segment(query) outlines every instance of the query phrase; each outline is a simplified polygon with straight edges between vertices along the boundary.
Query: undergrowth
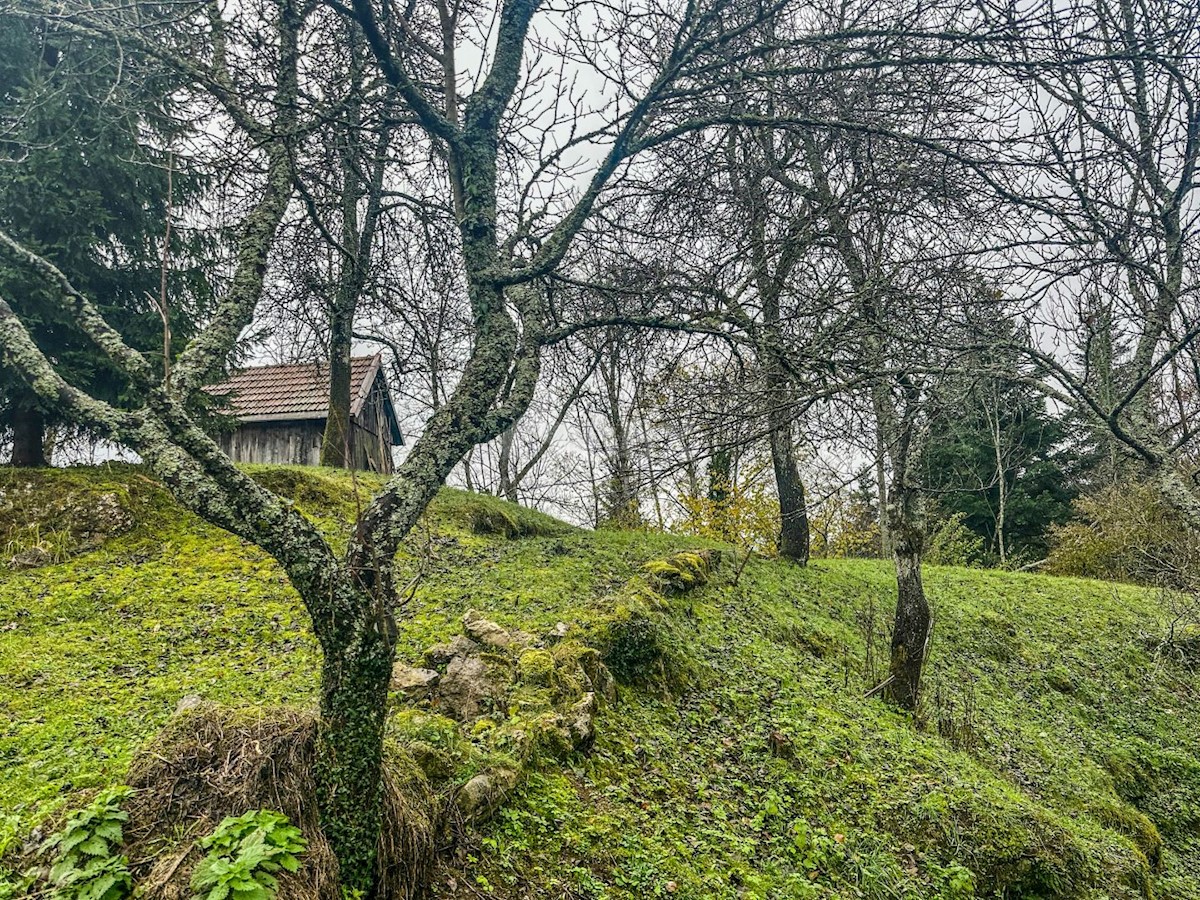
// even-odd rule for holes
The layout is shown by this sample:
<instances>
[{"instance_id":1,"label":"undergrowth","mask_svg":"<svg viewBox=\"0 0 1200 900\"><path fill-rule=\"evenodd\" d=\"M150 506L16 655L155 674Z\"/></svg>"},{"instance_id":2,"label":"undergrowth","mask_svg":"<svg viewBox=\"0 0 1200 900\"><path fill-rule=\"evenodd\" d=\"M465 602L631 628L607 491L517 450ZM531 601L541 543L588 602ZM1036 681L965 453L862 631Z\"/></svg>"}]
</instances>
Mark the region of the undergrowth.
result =
<instances>
[{"instance_id":1,"label":"undergrowth","mask_svg":"<svg viewBox=\"0 0 1200 900\"><path fill-rule=\"evenodd\" d=\"M290 824L286 816L269 810L252 810L240 816L225 818L211 834L199 841L199 848L206 853L192 875L191 884L197 900L273 900L279 884L275 873L282 871L297 873L300 866L299 856L307 847L299 829Z\"/></svg>"},{"instance_id":2,"label":"undergrowth","mask_svg":"<svg viewBox=\"0 0 1200 900\"><path fill-rule=\"evenodd\" d=\"M487 826L467 831L436 874L438 896L520 898L783 898L1150 897L1199 900L1200 842L1200 678L1185 656L1157 652L1144 636L1165 634L1168 619L1155 592L1091 581L930 566L925 579L936 617L925 709L914 721L863 695L879 678L894 584L888 566L875 561L818 561L805 568L763 560L697 573L688 555L709 547L703 541L641 532L582 532L493 499L445 490L407 542L400 562L418 581L411 617L400 623L399 656L418 665L425 648L458 634L463 613L478 608L503 626L545 635L564 622L583 644L600 650L623 682L619 702L603 713L591 755L545 760ZM126 515L115 528L79 531L48 559L0 572L0 856L20 848L38 824L86 804L97 789L121 782L133 751L159 729L186 695L227 704L312 706L318 655L299 602L274 563L258 550L181 512L161 489L131 466L32 473L0 472L0 532L8 541L65 527L69 511L55 496L82 508L109 494ZM336 542L380 481L331 471L256 467L253 477L288 496ZM452 752L429 722L396 730L420 752Z\"/></svg>"},{"instance_id":3,"label":"undergrowth","mask_svg":"<svg viewBox=\"0 0 1200 900\"><path fill-rule=\"evenodd\" d=\"M102 791L94 801L69 819L60 833L49 840L45 849L55 856L49 875L54 887L56 900L122 900L130 895L133 886L128 858L121 852L124 825L129 816L120 807L133 793L128 787L119 786Z\"/></svg>"}]
</instances>

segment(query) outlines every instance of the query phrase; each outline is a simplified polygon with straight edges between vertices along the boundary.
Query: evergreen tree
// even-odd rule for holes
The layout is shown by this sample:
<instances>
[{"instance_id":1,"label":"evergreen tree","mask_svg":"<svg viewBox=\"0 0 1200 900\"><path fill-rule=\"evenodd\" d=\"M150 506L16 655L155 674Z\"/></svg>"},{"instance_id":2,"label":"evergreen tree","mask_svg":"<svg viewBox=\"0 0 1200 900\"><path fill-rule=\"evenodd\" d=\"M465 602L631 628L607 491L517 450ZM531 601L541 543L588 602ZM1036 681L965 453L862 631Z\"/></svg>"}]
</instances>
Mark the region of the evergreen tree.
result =
<instances>
[{"instance_id":1,"label":"evergreen tree","mask_svg":"<svg viewBox=\"0 0 1200 900\"><path fill-rule=\"evenodd\" d=\"M177 348L186 339L207 295L199 234L173 224L167 254L163 252L172 211L195 200L203 182L189 164L169 149L181 132L169 109L174 86L163 72L129 52L22 18L0 16L0 229L67 272L76 288L91 298L128 343L162 362L165 339ZM120 404L126 382L45 293L58 289L0 248L0 293L27 323L35 340L72 381L97 397ZM0 368L0 427L7 427L13 440L13 465L47 465L46 428L59 424L55 410L42 402L12 373ZM165 277L167 329L160 309Z\"/></svg>"},{"instance_id":2,"label":"evergreen tree","mask_svg":"<svg viewBox=\"0 0 1200 900\"><path fill-rule=\"evenodd\" d=\"M989 557L1004 564L1013 558L1040 557L1046 554L1048 528L1070 518L1077 465L1073 452L1066 445L1067 431L1064 422L1048 413L1044 400L1034 389L1021 384L986 377L967 386L958 404L938 417L925 459L928 482L945 517L960 513L967 528L982 538Z\"/></svg>"}]
</instances>

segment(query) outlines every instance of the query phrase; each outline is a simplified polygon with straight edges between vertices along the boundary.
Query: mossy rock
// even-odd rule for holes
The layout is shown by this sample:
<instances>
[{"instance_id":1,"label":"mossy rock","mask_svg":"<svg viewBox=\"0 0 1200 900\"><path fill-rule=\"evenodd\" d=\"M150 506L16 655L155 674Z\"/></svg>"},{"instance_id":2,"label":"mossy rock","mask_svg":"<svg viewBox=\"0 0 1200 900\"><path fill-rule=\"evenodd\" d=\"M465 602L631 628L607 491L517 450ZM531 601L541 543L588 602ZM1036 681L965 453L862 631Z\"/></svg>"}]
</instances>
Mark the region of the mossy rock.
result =
<instances>
[{"instance_id":1,"label":"mossy rock","mask_svg":"<svg viewBox=\"0 0 1200 900\"><path fill-rule=\"evenodd\" d=\"M622 606L614 614L601 628L597 637L604 663L618 680L629 682L644 681L661 672L664 653L662 626L648 613Z\"/></svg>"},{"instance_id":2,"label":"mossy rock","mask_svg":"<svg viewBox=\"0 0 1200 900\"><path fill-rule=\"evenodd\" d=\"M391 717L388 728L389 738L395 741L399 746L407 748L419 766L431 777L449 777L455 769L466 764L473 752L458 723L445 716L416 709L404 709ZM432 775L431 770L440 772L449 769L444 775Z\"/></svg>"},{"instance_id":3,"label":"mossy rock","mask_svg":"<svg viewBox=\"0 0 1200 900\"><path fill-rule=\"evenodd\" d=\"M1163 840L1156 826L1146 815L1129 805L1113 799L1109 801L1094 804L1089 811L1099 822L1131 839L1145 857L1149 866L1155 871L1161 870L1162 862Z\"/></svg>"},{"instance_id":4,"label":"mossy rock","mask_svg":"<svg viewBox=\"0 0 1200 900\"><path fill-rule=\"evenodd\" d=\"M543 760L566 758L575 748L570 735L558 713L551 710L533 715L512 717L501 726L492 737L492 745L498 750L509 754L519 761L522 769Z\"/></svg>"},{"instance_id":5,"label":"mossy rock","mask_svg":"<svg viewBox=\"0 0 1200 900\"><path fill-rule=\"evenodd\" d=\"M543 649L529 649L521 652L517 663L518 677L524 683L550 687L554 685L556 670L556 660L552 653Z\"/></svg>"},{"instance_id":6,"label":"mossy rock","mask_svg":"<svg viewBox=\"0 0 1200 900\"><path fill-rule=\"evenodd\" d=\"M642 571L657 588L666 593L683 593L706 585L714 568L712 551L679 551L664 559L649 561L642 566Z\"/></svg>"},{"instance_id":7,"label":"mossy rock","mask_svg":"<svg viewBox=\"0 0 1200 900\"><path fill-rule=\"evenodd\" d=\"M0 566L17 570L57 564L101 547L109 540L129 533L148 519L148 502L154 492L164 501L166 492L149 490L139 484L80 477L73 473L54 489L48 489L47 480L53 477L39 470L6 470L0 481Z\"/></svg>"},{"instance_id":8,"label":"mossy rock","mask_svg":"<svg viewBox=\"0 0 1200 900\"><path fill-rule=\"evenodd\" d=\"M431 782L435 782L448 780L456 773L456 761L453 755L444 749L433 745L422 740L416 740L407 744L406 748L416 764Z\"/></svg>"},{"instance_id":9,"label":"mossy rock","mask_svg":"<svg viewBox=\"0 0 1200 900\"><path fill-rule=\"evenodd\" d=\"M561 694L565 687L574 697L586 689L595 692L600 700L611 703L617 698L613 676L598 650L574 640L567 640L559 643L551 650L556 662Z\"/></svg>"}]
</instances>

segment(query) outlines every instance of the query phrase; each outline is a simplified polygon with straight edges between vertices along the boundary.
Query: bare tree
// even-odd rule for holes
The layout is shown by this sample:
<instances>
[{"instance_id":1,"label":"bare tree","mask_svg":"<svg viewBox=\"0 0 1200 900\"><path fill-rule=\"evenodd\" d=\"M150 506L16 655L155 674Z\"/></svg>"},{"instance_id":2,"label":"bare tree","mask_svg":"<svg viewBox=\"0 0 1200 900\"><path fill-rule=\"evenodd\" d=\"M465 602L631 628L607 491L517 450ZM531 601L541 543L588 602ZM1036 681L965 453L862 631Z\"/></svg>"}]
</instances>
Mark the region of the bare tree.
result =
<instances>
[{"instance_id":1,"label":"bare tree","mask_svg":"<svg viewBox=\"0 0 1200 900\"><path fill-rule=\"evenodd\" d=\"M392 119L395 113L387 95L377 99L374 111L367 108L370 98L366 86L366 48L360 30L351 22L342 22L346 60L346 93L333 135L340 183L335 186L338 226L336 236L323 217L324 212L304 185L304 172L297 178L311 218L319 233L333 246L336 256L336 275L328 301L329 404L320 457L321 465L343 467L354 464L350 415L352 400L351 357L355 320L371 273L372 255L383 212L385 177L390 143L396 127Z\"/></svg>"},{"instance_id":2,"label":"bare tree","mask_svg":"<svg viewBox=\"0 0 1200 900\"><path fill-rule=\"evenodd\" d=\"M882 453L878 467L889 474L884 491L881 477L881 526L896 566L897 600L886 696L899 706L915 710L934 621L920 575L926 537L926 505L919 466L941 376L957 346L947 329L973 307L995 294L977 290L965 265L975 234L967 224L979 215L971 195L963 189L965 168L919 149L924 141L946 129L954 133L970 115L974 98L964 85L942 70L936 78L924 71L902 68L859 75L838 73L824 79L817 103L829 120L845 123L841 129L814 129L803 134L800 158L806 171L804 185L817 209L836 274L851 302L856 348L844 365L862 374Z\"/></svg>"},{"instance_id":3,"label":"bare tree","mask_svg":"<svg viewBox=\"0 0 1200 900\"><path fill-rule=\"evenodd\" d=\"M1065 7L1041 3L1017 20L1011 11L996 13L995 21L1019 36L1020 58L1008 68L1012 92L995 94L994 115L1008 127L998 130L988 156L1005 167L990 180L991 188L1027 214L1020 224L1026 237L1007 258L1025 267L1027 291L1043 300L1042 315L1034 321L1036 342L1025 350L1041 368L1044 386L1052 396L1111 433L1126 455L1144 466L1192 525L1200 528L1200 500L1181 467L1193 449L1195 434L1186 411L1161 401L1171 380L1182 377L1195 384L1195 341L1200 329L1194 273L1200 226L1195 199L1200 141L1200 56L1200 8L1190 2L1113 3L1108 0L1083 0Z\"/></svg>"}]
</instances>

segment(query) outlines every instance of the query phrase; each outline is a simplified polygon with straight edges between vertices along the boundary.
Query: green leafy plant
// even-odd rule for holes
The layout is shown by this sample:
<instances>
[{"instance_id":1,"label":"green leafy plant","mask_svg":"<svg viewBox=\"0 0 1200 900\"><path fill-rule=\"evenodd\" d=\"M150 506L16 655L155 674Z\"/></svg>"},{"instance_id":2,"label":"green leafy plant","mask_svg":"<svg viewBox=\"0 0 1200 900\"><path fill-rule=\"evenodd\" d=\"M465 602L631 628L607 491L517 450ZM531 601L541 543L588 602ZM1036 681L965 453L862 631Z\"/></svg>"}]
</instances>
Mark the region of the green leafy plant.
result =
<instances>
[{"instance_id":1,"label":"green leafy plant","mask_svg":"<svg viewBox=\"0 0 1200 900\"><path fill-rule=\"evenodd\" d=\"M936 565L970 566L979 564L983 557L984 541L967 527L964 515L960 512L954 512L931 534L925 557L926 562Z\"/></svg>"},{"instance_id":2,"label":"green leafy plant","mask_svg":"<svg viewBox=\"0 0 1200 900\"><path fill-rule=\"evenodd\" d=\"M134 792L130 787L118 786L104 791L88 806L69 819L62 830L47 842L46 849L56 851L55 860L50 871L50 877L55 887L55 897L64 900L121 900L131 893L132 881L127 858L117 852L123 841L123 825L129 817L120 807Z\"/></svg>"},{"instance_id":3,"label":"green leafy plant","mask_svg":"<svg viewBox=\"0 0 1200 900\"><path fill-rule=\"evenodd\" d=\"M291 825L285 815L268 810L257 810L223 820L212 834L200 841L199 846L208 853L195 869L191 884L197 900L271 900L275 895L278 884L275 874L280 871L297 872L300 864L297 855L306 850L306 842L299 829Z\"/></svg>"},{"instance_id":4,"label":"green leafy plant","mask_svg":"<svg viewBox=\"0 0 1200 900\"><path fill-rule=\"evenodd\" d=\"M940 886L939 900L968 900L975 896L975 880L972 871L955 861L944 867L932 863L929 867L930 874Z\"/></svg>"},{"instance_id":5,"label":"green leafy plant","mask_svg":"<svg viewBox=\"0 0 1200 900\"><path fill-rule=\"evenodd\" d=\"M35 882L35 873L33 869L19 874L5 867L0 867L0 900L15 900L27 897Z\"/></svg>"}]
</instances>

